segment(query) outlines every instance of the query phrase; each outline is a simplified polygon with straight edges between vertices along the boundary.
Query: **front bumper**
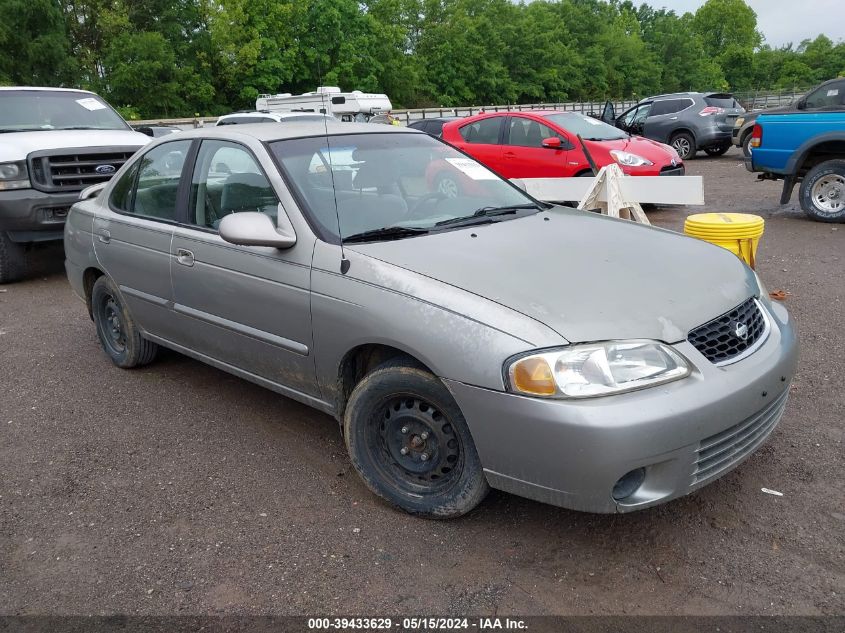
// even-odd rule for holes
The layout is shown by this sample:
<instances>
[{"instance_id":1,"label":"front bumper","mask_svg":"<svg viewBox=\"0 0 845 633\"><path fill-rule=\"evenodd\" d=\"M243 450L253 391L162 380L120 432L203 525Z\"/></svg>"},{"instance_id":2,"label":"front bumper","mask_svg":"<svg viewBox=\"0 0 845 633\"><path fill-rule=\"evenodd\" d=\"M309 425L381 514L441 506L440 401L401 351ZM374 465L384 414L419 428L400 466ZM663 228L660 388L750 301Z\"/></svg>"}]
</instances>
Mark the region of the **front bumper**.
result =
<instances>
[{"instance_id":1,"label":"front bumper","mask_svg":"<svg viewBox=\"0 0 845 633\"><path fill-rule=\"evenodd\" d=\"M752 355L732 365L718 367L710 363L687 341L673 346L697 367L689 378L650 389L609 397L584 400L544 400L484 389L449 380L445 380L467 420L490 485L525 497L576 510L605 513L625 512L658 504L687 494L715 480L742 462L766 439L780 419L797 362L797 342L787 311L779 305L766 306L773 324L767 341ZM613 486L624 474L644 467L645 481L631 496L617 503L612 496Z\"/></svg>"},{"instance_id":2,"label":"front bumper","mask_svg":"<svg viewBox=\"0 0 845 633\"><path fill-rule=\"evenodd\" d=\"M78 192L66 193L46 193L31 189L19 189L21 190L0 191L0 231L6 231L12 240L20 242L58 240L62 239L64 223L70 206L78 201Z\"/></svg>"}]
</instances>

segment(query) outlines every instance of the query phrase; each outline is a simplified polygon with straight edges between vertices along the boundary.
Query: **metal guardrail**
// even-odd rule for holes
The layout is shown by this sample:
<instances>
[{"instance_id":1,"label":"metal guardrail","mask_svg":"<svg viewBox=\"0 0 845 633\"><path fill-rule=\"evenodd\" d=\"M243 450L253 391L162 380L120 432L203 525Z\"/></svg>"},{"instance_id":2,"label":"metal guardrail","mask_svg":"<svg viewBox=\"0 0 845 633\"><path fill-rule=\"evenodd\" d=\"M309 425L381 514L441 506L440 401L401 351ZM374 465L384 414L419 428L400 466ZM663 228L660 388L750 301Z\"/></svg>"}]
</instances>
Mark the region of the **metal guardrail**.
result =
<instances>
[{"instance_id":1,"label":"metal guardrail","mask_svg":"<svg viewBox=\"0 0 845 633\"><path fill-rule=\"evenodd\" d=\"M390 112L406 124L416 120L449 116L470 116L481 112L524 111L548 109L600 115L604 108L606 101L549 103L494 105L482 105L394 110ZM789 90L742 92L733 93L736 99L749 111L788 105L805 94L811 88L803 89L794 88ZM172 119L158 119L129 122L134 127L157 125L172 125L185 129L212 125L218 120L216 116ZM612 101L617 115L638 103L635 99Z\"/></svg>"}]
</instances>

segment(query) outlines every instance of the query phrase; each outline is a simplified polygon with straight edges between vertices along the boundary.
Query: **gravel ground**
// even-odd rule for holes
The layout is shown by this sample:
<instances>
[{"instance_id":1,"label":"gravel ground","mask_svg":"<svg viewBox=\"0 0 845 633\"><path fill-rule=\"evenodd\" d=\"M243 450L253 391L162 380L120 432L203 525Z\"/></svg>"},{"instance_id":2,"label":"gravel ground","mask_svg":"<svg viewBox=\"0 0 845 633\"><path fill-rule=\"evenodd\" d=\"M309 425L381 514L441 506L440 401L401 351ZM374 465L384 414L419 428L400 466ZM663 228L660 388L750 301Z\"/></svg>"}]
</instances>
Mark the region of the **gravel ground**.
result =
<instances>
[{"instance_id":1,"label":"gravel ground","mask_svg":"<svg viewBox=\"0 0 845 633\"><path fill-rule=\"evenodd\" d=\"M754 182L733 150L723 158L690 160L687 172L704 176L707 210L758 212L768 222L757 268L770 290L784 289L802 341L801 364L784 420L767 443L739 469L689 497L643 512L619 516L582 515L494 491L472 515L449 523L415 519L388 508L365 489L347 460L335 420L302 405L174 353L166 353L150 368L127 372L114 368L99 348L88 314L67 285L56 249L38 252L38 275L0 292L0 614L493 614L845 614L845 488L842 472L845 377L843 311L845 300L845 227L811 222L793 205L778 207L779 184ZM649 213L655 224L679 230L687 210L662 208ZM761 493L763 486L783 492L782 498Z\"/></svg>"}]
</instances>

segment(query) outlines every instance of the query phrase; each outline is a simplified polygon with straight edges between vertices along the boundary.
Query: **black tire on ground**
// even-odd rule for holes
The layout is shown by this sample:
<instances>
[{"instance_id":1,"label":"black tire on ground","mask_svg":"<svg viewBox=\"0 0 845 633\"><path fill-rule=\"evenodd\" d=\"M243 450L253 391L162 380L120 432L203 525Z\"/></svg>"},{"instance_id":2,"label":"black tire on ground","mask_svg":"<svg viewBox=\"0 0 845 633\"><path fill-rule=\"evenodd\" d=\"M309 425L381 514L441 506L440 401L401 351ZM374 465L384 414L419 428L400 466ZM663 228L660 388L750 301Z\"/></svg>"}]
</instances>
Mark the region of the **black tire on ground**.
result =
<instances>
[{"instance_id":1,"label":"black tire on ground","mask_svg":"<svg viewBox=\"0 0 845 633\"><path fill-rule=\"evenodd\" d=\"M0 231L0 284L4 284L14 282L23 278L26 272L26 254L24 245L11 241L5 232Z\"/></svg>"},{"instance_id":2,"label":"black tire on ground","mask_svg":"<svg viewBox=\"0 0 845 633\"><path fill-rule=\"evenodd\" d=\"M672 136L669 143L678 153L682 160L687 160L695 156L696 150L695 140L693 136L686 132L678 132Z\"/></svg>"},{"instance_id":3,"label":"black tire on ground","mask_svg":"<svg viewBox=\"0 0 845 633\"><path fill-rule=\"evenodd\" d=\"M462 190L461 184L457 178L448 173L440 173L435 179L435 190L443 194L448 198L455 198L461 194Z\"/></svg>"},{"instance_id":4,"label":"black tire on ground","mask_svg":"<svg viewBox=\"0 0 845 633\"><path fill-rule=\"evenodd\" d=\"M751 132L747 132L743 138L742 143L742 150L743 154L746 158L751 156L751 149L750 145L752 138Z\"/></svg>"},{"instance_id":5,"label":"black tire on ground","mask_svg":"<svg viewBox=\"0 0 845 633\"><path fill-rule=\"evenodd\" d=\"M730 149L731 145L724 145L720 146L714 146L703 149L708 156L715 157L722 156Z\"/></svg>"},{"instance_id":6,"label":"black tire on ground","mask_svg":"<svg viewBox=\"0 0 845 633\"><path fill-rule=\"evenodd\" d=\"M353 390L345 411L343 422L345 440L353 466L371 491L393 505L411 514L436 519L454 518L466 514L481 502L489 490L475 446L462 413L446 387L439 379L424 369L411 364L394 361L381 366L366 376Z\"/></svg>"},{"instance_id":7,"label":"black tire on ground","mask_svg":"<svg viewBox=\"0 0 845 633\"><path fill-rule=\"evenodd\" d=\"M104 351L117 367L130 368L146 365L153 361L159 348L156 344L142 337L136 324L127 309L120 293L112 281L105 275L95 281L91 295L91 308L98 336Z\"/></svg>"},{"instance_id":8,"label":"black tire on ground","mask_svg":"<svg viewBox=\"0 0 845 633\"><path fill-rule=\"evenodd\" d=\"M802 210L812 219L824 222L845 222L845 160L828 160L815 166L804 176L800 189L799 198Z\"/></svg>"}]
</instances>

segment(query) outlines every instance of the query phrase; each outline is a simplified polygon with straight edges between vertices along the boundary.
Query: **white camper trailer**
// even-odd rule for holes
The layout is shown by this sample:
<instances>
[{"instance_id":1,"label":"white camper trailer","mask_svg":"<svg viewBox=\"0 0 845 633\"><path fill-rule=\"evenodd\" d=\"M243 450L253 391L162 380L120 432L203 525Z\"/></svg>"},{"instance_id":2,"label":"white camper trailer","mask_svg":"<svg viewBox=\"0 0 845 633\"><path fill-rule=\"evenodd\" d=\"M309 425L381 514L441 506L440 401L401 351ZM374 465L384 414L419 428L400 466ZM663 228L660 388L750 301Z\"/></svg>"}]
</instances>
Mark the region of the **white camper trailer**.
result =
<instances>
[{"instance_id":1,"label":"white camper trailer","mask_svg":"<svg viewBox=\"0 0 845 633\"><path fill-rule=\"evenodd\" d=\"M259 95L256 101L256 110L263 112L311 112L331 115L343 121L368 121L372 116L388 112L392 109L392 104L386 94L366 93L358 91L343 93L339 87L321 86L316 91L297 95L287 93L272 95Z\"/></svg>"}]
</instances>

